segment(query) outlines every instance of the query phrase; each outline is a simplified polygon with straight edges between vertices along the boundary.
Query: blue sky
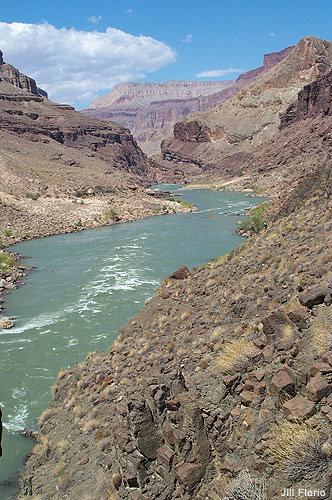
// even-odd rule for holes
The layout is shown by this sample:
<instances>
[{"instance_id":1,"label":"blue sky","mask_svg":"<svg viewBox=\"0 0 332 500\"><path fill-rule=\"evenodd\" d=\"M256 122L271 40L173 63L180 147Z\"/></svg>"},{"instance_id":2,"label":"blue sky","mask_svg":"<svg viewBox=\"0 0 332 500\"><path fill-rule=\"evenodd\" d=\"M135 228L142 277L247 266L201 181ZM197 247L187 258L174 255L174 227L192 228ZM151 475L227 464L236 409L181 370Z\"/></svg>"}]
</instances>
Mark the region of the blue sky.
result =
<instances>
[{"instance_id":1,"label":"blue sky","mask_svg":"<svg viewBox=\"0 0 332 500\"><path fill-rule=\"evenodd\" d=\"M237 78L239 71L224 72L224 76L209 78L196 77L208 71L217 70L223 75L223 70L248 70L261 65L264 53L276 51L297 43L302 36L311 35L332 40L332 0L264 0L232 2L228 0L101 0L93 3L85 0L60 0L50 3L39 0L30 3L20 0L0 0L0 47L4 52L5 60L36 79L40 86L44 86L53 100L71 102L79 108L88 105L94 96L106 93L109 88L122 81L204 80ZM14 28L10 23L25 23ZM36 27L43 24L43 29Z\"/></svg>"}]
</instances>

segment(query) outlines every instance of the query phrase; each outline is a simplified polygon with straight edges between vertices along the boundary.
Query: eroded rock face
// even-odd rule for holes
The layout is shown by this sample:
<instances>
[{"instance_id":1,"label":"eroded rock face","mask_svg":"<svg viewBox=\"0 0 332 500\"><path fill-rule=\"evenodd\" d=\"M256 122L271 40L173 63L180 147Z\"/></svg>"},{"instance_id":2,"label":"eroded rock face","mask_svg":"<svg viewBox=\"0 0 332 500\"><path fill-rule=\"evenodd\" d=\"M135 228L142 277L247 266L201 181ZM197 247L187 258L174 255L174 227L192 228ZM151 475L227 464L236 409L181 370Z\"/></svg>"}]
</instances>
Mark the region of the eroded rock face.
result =
<instances>
[{"instance_id":1,"label":"eroded rock face","mask_svg":"<svg viewBox=\"0 0 332 500\"><path fill-rule=\"evenodd\" d=\"M280 62L265 73L260 75L256 81L243 88L231 99L208 112L197 115L176 125L174 129L174 138L163 141L162 147L163 158L167 160L199 163L203 167L218 167L224 159L232 155L251 151L272 138L277 133L280 122L280 114L285 112L287 108L297 100L297 95L306 83L310 83L331 70L332 64L332 43L312 37L307 37L302 39L294 49Z\"/></svg>"},{"instance_id":2,"label":"eroded rock face","mask_svg":"<svg viewBox=\"0 0 332 500\"><path fill-rule=\"evenodd\" d=\"M324 117L332 115L332 109L331 105L332 101L332 94L331 90L332 84L332 72L330 72L310 84L305 86L298 96L297 102L291 105L282 116L280 126L281 128L303 119L312 118L320 114Z\"/></svg>"},{"instance_id":3,"label":"eroded rock face","mask_svg":"<svg viewBox=\"0 0 332 500\"><path fill-rule=\"evenodd\" d=\"M174 124L196 113L203 112L231 98L244 86L254 81L257 77L270 69L287 56L293 47L289 47L279 52L265 55L263 66L240 75L236 81L204 82L199 81L191 82L124 83L116 86L110 93L105 96L95 99L89 108L82 112L86 114L107 120L113 120L124 126L129 128L141 146L147 154L159 152L160 143L170 132Z\"/></svg>"},{"instance_id":4,"label":"eroded rock face","mask_svg":"<svg viewBox=\"0 0 332 500\"><path fill-rule=\"evenodd\" d=\"M144 174L146 162L146 156L138 147L130 132L116 124L102 122L88 117L84 117L70 106L66 105L56 104L39 95L35 81L19 72L15 67L3 62L0 66L0 104L1 130L2 134L10 133L10 137L15 136L27 140L31 144L40 142L42 144L54 142L64 146L64 153L68 152L68 148L89 154L90 157L108 161L110 167L114 167L139 175ZM72 158L71 164L81 168L81 160ZM6 139L2 138L3 149L6 149Z\"/></svg>"},{"instance_id":5,"label":"eroded rock face","mask_svg":"<svg viewBox=\"0 0 332 500\"><path fill-rule=\"evenodd\" d=\"M21 73L15 68L9 64L5 63L3 59L3 53L1 51L0 58L0 82L3 81L11 84L12 85L21 89L24 89L33 94L38 96L38 91L36 83L33 79Z\"/></svg>"}]
</instances>

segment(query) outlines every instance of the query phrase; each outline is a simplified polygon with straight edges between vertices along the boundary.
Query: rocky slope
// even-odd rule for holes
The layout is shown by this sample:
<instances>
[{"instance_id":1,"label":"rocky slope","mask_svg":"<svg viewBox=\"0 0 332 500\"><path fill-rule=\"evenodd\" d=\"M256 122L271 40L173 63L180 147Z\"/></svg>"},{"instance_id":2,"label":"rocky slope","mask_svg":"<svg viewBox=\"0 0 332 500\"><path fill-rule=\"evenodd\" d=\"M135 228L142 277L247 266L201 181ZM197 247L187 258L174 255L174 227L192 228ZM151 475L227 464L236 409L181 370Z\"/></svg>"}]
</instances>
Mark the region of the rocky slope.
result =
<instances>
[{"instance_id":1,"label":"rocky slope","mask_svg":"<svg viewBox=\"0 0 332 500\"><path fill-rule=\"evenodd\" d=\"M175 125L173 139L162 141L162 152L164 159L174 162L192 163L198 166L203 170L218 168L228 159L237 154L245 155L261 147L263 143L270 141L277 133L280 122L280 116L297 98L297 93L307 84L330 71L332 64L332 43L312 37L305 37L297 45L288 56L254 82L244 88L230 100L205 113L197 115ZM251 169L248 163L247 170Z\"/></svg>"},{"instance_id":2,"label":"rocky slope","mask_svg":"<svg viewBox=\"0 0 332 500\"><path fill-rule=\"evenodd\" d=\"M281 51L265 55L263 66L247 72L240 75L236 81L190 82L157 82L125 83L117 85L110 93L105 96L95 99L90 107L82 112L86 114L107 120L113 120L130 129L136 139L145 152L150 155L159 152L160 143L170 132L175 123L193 114L208 110L232 97L244 86L252 82L259 76L267 71L287 56L293 47L289 47Z\"/></svg>"},{"instance_id":3,"label":"rocky slope","mask_svg":"<svg viewBox=\"0 0 332 500\"><path fill-rule=\"evenodd\" d=\"M165 500L177 499L218 500L223 499L270 500L279 498L285 488L318 487L321 492L315 498L330 498L332 482L332 453L330 437L332 418L332 363L330 325L332 318L332 262L331 257L332 159L326 154L324 161L309 154L307 169L293 186L292 192L273 203L268 229L250 238L230 254L190 273L184 266L167 278L138 315L120 330L118 339L108 353L90 353L85 361L68 370L62 370L54 386L54 398L40 419L41 432L34 452L26 467L20 499L36 496L41 500L52 498L56 490L59 498ZM305 157L306 145L301 136L301 127L311 127L315 135L320 125L321 139L331 151L329 112L332 79L327 74L299 93L297 106L287 109L280 134L289 133L297 156ZM278 163L281 145L276 136L275 149L260 152Z\"/></svg>"},{"instance_id":4,"label":"rocky slope","mask_svg":"<svg viewBox=\"0 0 332 500\"><path fill-rule=\"evenodd\" d=\"M138 146L129 131L114 123L101 121L78 113L70 106L53 103L38 93L36 83L2 60L1 55L0 74L0 118L1 122L0 137L1 146L0 153L0 240L9 243L23 239L112 223L116 220L133 220L152 214L166 204L160 200L152 200L145 192L143 184L147 167L147 157ZM172 211L180 207L170 206L166 201L167 209Z\"/></svg>"},{"instance_id":5,"label":"rocky slope","mask_svg":"<svg viewBox=\"0 0 332 500\"><path fill-rule=\"evenodd\" d=\"M256 191L260 194L265 193L269 195L294 198L293 190L305 178L307 174L315 170L329 159L331 154L331 143L332 119L330 111L332 71L303 88L300 92L296 101L280 115L280 125L278 133L269 141L256 149L246 152L236 153L219 162L219 166L212 171L207 171L202 175L217 189L228 189ZM186 166L177 165L177 172L182 172L183 176ZM164 172L166 179L169 172L165 166ZM196 176L199 168L196 164ZM190 171L194 171L193 166ZM310 188L307 184L306 189Z\"/></svg>"}]
</instances>

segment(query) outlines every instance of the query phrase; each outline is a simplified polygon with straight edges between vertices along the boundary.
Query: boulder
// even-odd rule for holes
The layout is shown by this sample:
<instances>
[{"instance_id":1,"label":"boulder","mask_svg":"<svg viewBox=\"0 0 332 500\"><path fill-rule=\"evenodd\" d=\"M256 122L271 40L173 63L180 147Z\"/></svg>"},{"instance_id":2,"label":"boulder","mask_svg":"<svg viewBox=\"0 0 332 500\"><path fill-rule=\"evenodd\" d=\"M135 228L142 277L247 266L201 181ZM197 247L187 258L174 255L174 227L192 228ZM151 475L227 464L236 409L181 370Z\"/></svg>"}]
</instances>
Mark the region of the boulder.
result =
<instances>
[{"instance_id":1,"label":"boulder","mask_svg":"<svg viewBox=\"0 0 332 500\"><path fill-rule=\"evenodd\" d=\"M284 413L289 420L304 420L312 416L316 412L316 408L314 403L308 399L300 395L296 396L296 397L285 402L282 408Z\"/></svg>"},{"instance_id":2,"label":"boulder","mask_svg":"<svg viewBox=\"0 0 332 500\"><path fill-rule=\"evenodd\" d=\"M189 269L186 266L182 265L173 273L167 278L170 279L178 279L178 280L187 278L187 277L190 273Z\"/></svg>"},{"instance_id":3,"label":"boulder","mask_svg":"<svg viewBox=\"0 0 332 500\"><path fill-rule=\"evenodd\" d=\"M167 445L164 445L158 449L157 452L157 458L160 463L164 465L169 469L170 471L175 454Z\"/></svg>"},{"instance_id":4,"label":"boulder","mask_svg":"<svg viewBox=\"0 0 332 500\"><path fill-rule=\"evenodd\" d=\"M277 395L283 392L287 392L288 393L294 390L294 380L290 376L286 370L280 370L279 372L275 374L271 381L271 392L272 394Z\"/></svg>"},{"instance_id":5,"label":"boulder","mask_svg":"<svg viewBox=\"0 0 332 500\"><path fill-rule=\"evenodd\" d=\"M0 318L0 330L3 329L9 329L13 327L14 325L14 323L10 320L6 318Z\"/></svg>"},{"instance_id":6,"label":"boulder","mask_svg":"<svg viewBox=\"0 0 332 500\"><path fill-rule=\"evenodd\" d=\"M179 467L177 471L176 476L180 483L182 483L187 489L192 490L196 484L200 482L204 475L204 466L201 464L185 463Z\"/></svg>"},{"instance_id":7,"label":"boulder","mask_svg":"<svg viewBox=\"0 0 332 500\"><path fill-rule=\"evenodd\" d=\"M299 296L299 300L302 305L311 308L316 305L323 304L326 296L331 294L332 290L326 286L325 285L322 285L314 287L313 288L309 290L304 292Z\"/></svg>"},{"instance_id":8,"label":"boulder","mask_svg":"<svg viewBox=\"0 0 332 500\"><path fill-rule=\"evenodd\" d=\"M292 311L287 314L290 320L301 330L307 328L309 325L310 320L310 316L306 310L306 309L302 307L302 308L299 307Z\"/></svg>"},{"instance_id":9,"label":"boulder","mask_svg":"<svg viewBox=\"0 0 332 500\"><path fill-rule=\"evenodd\" d=\"M313 377L307 385L305 391L308 398L312 401L319 402L324 396L328 396L332 391L332 386L322 376L318 375Z\"/></svg>"},{"instance_id":10,"label":"boulder","mask_svg":"<svg viewBox=\"0 0 332 500\"><path fill-rule=\"evenodd\" d=\"M266 317L262 321L263 327L263 331L266 335L268 339L268 343L272 343L276 341L280 340L284 338L288 341L291 341L292 337L292 332L296 329L295 325L291 322L285 312L281 310L277 310L272 313Z\"/></svg>"}]
</instances>

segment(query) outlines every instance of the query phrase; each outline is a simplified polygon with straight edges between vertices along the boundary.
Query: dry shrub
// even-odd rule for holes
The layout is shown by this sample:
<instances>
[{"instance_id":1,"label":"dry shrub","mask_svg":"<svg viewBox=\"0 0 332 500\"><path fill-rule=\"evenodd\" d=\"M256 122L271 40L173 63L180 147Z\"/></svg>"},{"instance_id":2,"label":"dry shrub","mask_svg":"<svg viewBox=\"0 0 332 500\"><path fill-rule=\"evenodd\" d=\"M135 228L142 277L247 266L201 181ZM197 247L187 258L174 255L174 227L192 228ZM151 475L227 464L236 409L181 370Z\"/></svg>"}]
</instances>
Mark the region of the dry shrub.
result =
<instances>
[{"instance_id":1,"label":"dry shrub","mask_svg":"<svg viewBox=\"0 0 332 500\"><path fill-rule=\"evenodd\" d=\"M101 422L96 419L88 419L83 423L82 428L83 432L91 432L99 428L101 424Z\"/></svg>"},{"instance_id":2,"label":"dry shrub","mask_svg":"<svg viewBox=\"0 0 332 500\"><path fill-rule=\"evenodd\" d=\"M87 409L84 408L80 406L78 406L73 409L75 416L79 418L83 418L87 413Z\"/></svg>"},{"instance_id":3,"label":"dry shrub","mask_svg":"<svg viewBox=\"0 0 332 500\"><path fill-rule=\"evenodd\" d=\"M58 375L58 377L56 377L60 380L63 379L68 372L68 370L63 367L62 367L59 372Z\"/></svg>"},{"instance_id":4,"label":"dry shrub","mask_svg":"<svg viewBox=\"0 0 332 500\"><path fill-rule=\"evenodd\" d=\"M222 352L218 358L218 362L221 367L222 372L227 373L238 371L242 371L246 369L249 365L251 359L257 355L259 351L252 342L244 338L239 338L231 341L226 344L223 348Z\"/></svg>"},{"instance_id":5,"label":"dry shrub","mask_svg":"<svg viewBox=\"0 0 332 500\"><path fill-rule=\"evenodd\" d=\"M56 447L59 453L64 453L69 450L69 449L71 446L71 442L66 438L64 439L63 439L58 443L57 443Z\"/></svg>"},{"instance_id":6,"label":"dry shrub","mask_svg":"<svg viewBox=\"0 0 332 500\"><path fill-rule=\"evenodd\" d=\"M308 330L310 336L310 340L313 350L318 354L323 352L327 350L332 350L332 340L330 318L328 314L325 314L325 310L320 310L317 315L314 319Z\"/></svg>"},{"instance_id":7,"label":"dry shrub","mask_svg":"<svg viewBox=\"0 0 332 500\"><path fill-rule=\"evenodd\" d=\"M96 440L101 440L109 436L110 436L111 433L110 430L97 430L95 433Z\"/></svg>"},{"instance_id":8,"label":"dry shrub","mask_svg":"<svg viewBox=\"0 0 332 500\"><path fill-rule=\"evenodd\" d=\"M264 478L252 478L247 470L243 470L245 471L241 471L237 478L236 478L230 482L226 489L225 495L221 500L268 500L266 489L266 483Z\"/></svg>"},{"instance_id":9,"label":"dry shrub","mask_svg":"<svg viewBox=\"0 0 332 500\"><path fill-rule=\"evenodd\" d=\"M304 479L313 480L320 480L324 474L332 464L332 445L330 432L326 424L322 424L314 428L312 423L296 421L291 423L287 421L273 427L271 439L268 442L268 450L271 456L276 460L276 464L282 475L292 482L297 482Z\"/></svg>"},{"instance_id":10,"label":"dry shrub","mask_svg":"<svg viewBox=\"0 0 332 500\"><path fill-rule=\"evenodd\" d=\"M186 310L188 311L184 311L181 315L180 317L183 322L186 319L190 316L190 311Z\"/></svg>"},{"instance_id":11,"label":"dry shrub","mask_svg":"<svg viewBox=\"0 0 332 500\"><path fill-rule=\"evenodd\" d=\"M48 408L40 415L39 420L39 425L42 425L53 416L57 414L57 411L53 408Z\"/></svg>"}]
</instances>

